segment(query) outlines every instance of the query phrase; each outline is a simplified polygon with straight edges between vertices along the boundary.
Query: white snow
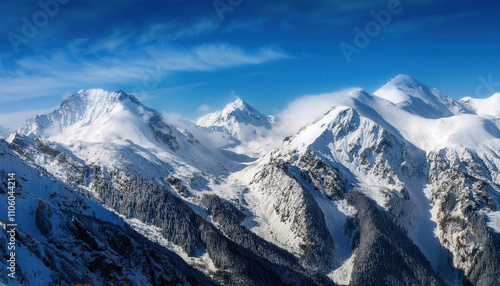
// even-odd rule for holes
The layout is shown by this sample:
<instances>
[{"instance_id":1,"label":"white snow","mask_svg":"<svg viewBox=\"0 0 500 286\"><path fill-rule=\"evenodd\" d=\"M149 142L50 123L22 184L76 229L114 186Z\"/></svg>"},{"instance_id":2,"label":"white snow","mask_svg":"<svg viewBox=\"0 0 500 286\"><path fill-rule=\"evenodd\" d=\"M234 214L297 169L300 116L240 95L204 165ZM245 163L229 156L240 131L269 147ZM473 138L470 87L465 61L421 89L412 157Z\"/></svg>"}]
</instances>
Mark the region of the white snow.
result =
<instances>
[{"instance_id":1,"label":"white snow","mask_svg":"<svg viewBox=\"0 0 500 286\"><path fill-rule=\"evenodd\" d=\"M490 228L494 229L497 233L500 233L500 211L492 211L486 213L488 220L487 219L487 224Z\"/></svg>"},{"instance_id":2,"label":"white snow","mask_svg":"<svg viewBox=\"0 0 500 286\"><path fill-rule=\"evenodd\" d=\"M398 75L385 84L383 87L382 87L373 93L380 97L388 100L396 104L406 101L411 101L413 96L420 98L428 102L427 96L423 93L421 88L415 90L414 88L420 85L412 78L405 75Z\"/></svg>"},{"instance_id":3,"label":"white snow","mask_svg":"<svg viewBox=\"0 0 500 286\"><path fill-rule=\"evenodd\" d=\"M107 221L119 226L124 224L117 216L100 206L86 198L80 196L76 193L67 189L65 185L41 172L36 166L31 166L22 160L10 149L5 141L0 140L0 170L9 173L14 173L16 178L22 187L16 187L16 222L18 232L26 234L30 236L34 239L30 248L39 245L51 245L45 236L41 234L36 225L35 213L39 202L43 201L56 207L62 210L68 210L72 212L77 212L103 221ZM44 261L36 256L33 252L29 250L25 242L18 240L16 251L18 265L23 266L23 274L27 280L26 283L30 285L39 284L44 285L50 283L52 271L46 266ZM7 192L0 195L0 209L7 210L8 202L7 197ZM54 227L52 231L57 231L57 226L61 220L56 213L51 218L51 222ZM7 211L0 213L0 219L8 222ZM45 256L45 253L40 253L41 257ZM0 226L4 229L6 226L3 224ZM42 249L51 250L42 246Z\"/></svg>"},{"instance_id":4,"label":"white snow","mask_svg":"<svg viewBox=\"0 0 500 286\"><path fill-rule=\"evenodd\" d=\"M353 269L355 257L355 252L354 254L346 260L344 262L341 266L330 273L327 276L332 280L339 285L349 285L351 280L351 276Z\"/></svg>"},{"instance_id":5,"label":"white snow","mask_svg":"<svg viewBox=\"0 0 500 286\"><path fill-rule=\"evenodd\" d=\"M242 99L238 98L237 100L227 105L223 110L208 114L199 118L195 123L199 126L209 128L227 133L239 140L246 141L262 136L266 135L273 125L275 120L273 116L268 116L261 113L243 101Z\"/></svg>"},{"instance_id":6,"label":"white snow","mask_svg":"<svg viewBox=\"0 0 500 286\"><path fill-rule=\"evenodd\" d=\"M123 220L127 222L131 227L139 233L143 235L151 241L160 245L174 252L182 258L185 262L208 275L215 273L217 269L206 251L200 253L196 256L188 256L184 250L179 246L172 243L166 239L161 235L161 229L157 226L146 224L142 222L135 218L129 218L122 216L120 216Z\"/></svg>"},{"instance_id":7,"label":"white snow","mask_svg":"<svg viewBox=\"0 0 500 286\"><path fill-rule=\"evenodd\" d=\"M436 89L421 83L407 75L399 75L392 79L374 93L378 97L386 99L402 109L426 118L437 118L450 116L463 113L470 113L470 110L459 102L452 99L446 96Z\"/></svg>"},{"instance_id":8,"label":"white snow","mask_svg":"<svg viewBox=\"0 0 500 286\"><path fill-rule=\"evenodd\" d=\"M437 118L427 118L426 109L422 109L423 114L414 113L398 106L382 97L384 90L395 87L389 83L383 88L378 90L375 97L361 90L350 91L348 95L341 93L324 94L319 96L313 96L298 100L296 104L292 103L288 109L283 112L286 117L294 117L300 110L296 107L307 100L308 109L316 111L316 118L323 118L324 110L336 106L351 107L364 116L372 120L387 130L405 139L419 148L428 152L450 146L465 146L475 149L479 146L495 148L498 144L500 136L499 125L493 120L473 114L466 114L459 112L455 115L451 114ZM313 115L309 120L308 124L312 123ZM442 104L438 99L434 99L435 102Z\"/></svg>"},{"instance_id":9,"label":"white snow","mask_svg":"<svg viewBox=\"0 0 500 286\"><path fill-rule=\"evenodd\" d=\"M262 114L240 99L227 105L224 109L201 117L190 130L205 128L197 133L208 141L195 143L196 139L186 128L167 125L161 130L174 137L179 146L175 151L165 143L157 140L149 122L157 113L119 92L111 93L100 90L83 90L68 99L53 113L31 119L18 133L36 136L67 150L88 165L96 163L148 178L161 179L172 174L188 182L196 175L206 179L197 187L193 187L194 196L186 200L195 208L198 199L204 192L211 192L246 207L251 214L243 224L259 236L298 255L302 241L296 230L276 213L275 206L279 199L272 191L282 186L289 186L292 203L299 205L301 184L284 175L277 174L271 187L253 179L273 158L292 163L311 150L330 166L342 169L342 175L353 187L362 191L382 207L387 207L389 194L407 190L411 207L405 224L409 236L422 251L433 267L444 279L451 281L457 276L448 266L447 253L438 240L436 208L432 206L426 179L419 168L423 169L426 154L446 148L457 151L474 150L490 169L497 170L500 166L500 92L486 99L465 98L457 102L436 90L402 74L391 80L373 94L358 89L306 97L291 103L276 122L273 117ZM335 242L335 267L328 276L337 283L343 285L349 284L355 255L343 230L346 219L354 216L355 211L342 199L332 201L318 192L311 192L325 216L327 226ZM351 152L353 147L370 150L382 139L382 129L394 137L393 144L402 144L408 154L387 154L389 162L380 163L395 172L389 177L361 164L360 159ZM134 219L122 218L149 239L174 251L190 264L206 272L215 271L215 267L205 252L196 257L188 257L181 249L162 238L158 229ZM35 163L41 164L53 177L64 180L65 174L60 165L39 154L33 154ZM500 233L500 211L487 211L488 226ZM340 139L333 136L344 128L350 128L352 118L357 126ZM491 180L500 185L500 174L491 174ZM402 175L402 169L407 166L414 171L409 175ZM27 231L36 231L32 223L26 222ZM6 168L8 162L0 162L0 169ZM36 193L43 199L47 193ZM285 135L293 136L283 141Z\"/></svg>"},{"instance_id":10,"label":"white snow","mask_svg":"<svg viewBox=\"0 0 500 286\"><path fill-rule=\"evenodd\" d=\"M481 99L468 97L461 99L461 102L467 104L473 108L478 115L487 116L500 117L500 93L496 93L488 98Z\"/></svg>"},{"instance_id":11,"label":"white snow","mask_svg":"<svg viewBox=\"0 0 500 286\"><path fill-rule=\"evenodd\" d=\"M343 230L346 222L347 218L353 218L355 214L355 209L347 204L346 200L340 200L332 201L316 192L312 192L322 211L324 213L327 226L333 238L335 245L335 265L336 269L332 272L333 276L329 277L335 282L342 285L346 285L349 283L351 275L355 252L351 250L351 243Z\"/></svg>"},{"instance_id":12,"label":"white snow","mask_svg":"<svg viewBox=\"0 0 500 286\"><path fill-rule=\"evenodd\" d=\"M97 89L92 90L83 90L65 100L57 110L49 114L36 117L28 121L26 125L18 130L20 134L37 136L59 144L89 164L97 163L110 168L116 168L145 177L159 178L164 177L174 170L184 175L209 170L213 173L223 172L237 165L227 158L200 143L195 142L185 130L159 122L157 127L151 127L150 119L155 116L161 118L159 113L142 105L135 98L120 91L116 92L108 92ZM174 148L157 138L151 128L158 128L162 133L170 135L169 140L173 141Z\"/></svg>"}]
</instances>

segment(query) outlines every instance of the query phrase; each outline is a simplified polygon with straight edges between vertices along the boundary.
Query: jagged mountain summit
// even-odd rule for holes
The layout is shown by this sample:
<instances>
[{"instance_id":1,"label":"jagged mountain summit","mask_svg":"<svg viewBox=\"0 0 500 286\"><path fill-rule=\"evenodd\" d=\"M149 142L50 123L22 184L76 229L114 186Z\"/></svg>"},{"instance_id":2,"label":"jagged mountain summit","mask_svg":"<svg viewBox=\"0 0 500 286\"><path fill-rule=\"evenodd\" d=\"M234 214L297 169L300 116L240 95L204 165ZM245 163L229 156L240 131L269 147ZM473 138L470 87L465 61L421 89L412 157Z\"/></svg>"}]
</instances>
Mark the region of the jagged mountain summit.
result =
<instances>
[{"instance_id":1,"label":"jagged mountain summit","mask_svg":"<svg viewBox=\"0 0 500 286\"><path fill-rule=\"evenodd\" d=\"M30 120L11 137L9 147L30 166L37 166L45 176L50 176L62 182L81 196L86 197L115 212L138 232L160 246L175 252L193 266L223 284L271 285L282 284L286 281L300 281L306 285L333 285L332 281L314 272L308 272L293 255L253 234L240 225L244 213L234 206L229 213L219 213L220 206L226 208L233 205L221 199L214 200L203 194L221 182L219 176L229 172L222 163L234 164L225 157L209 146L204 146L192 134L163 122L159 113L144 106L134 97L123 92L107 92L100 90L81 91L65 100L58 109L49 114L37 116ZM144 284L143 280L132 280L128 285ZM130 263L139 263L132 258L124 260ZM204 284L202 277L194 282ZM146 286L162 284L145 282ZM211 222L223 219L216 226ZM101 124L109 127L99 130ZM217 227L227 227L224 232ZM74 284L78 280L70 280Z\"/></svg>"},{"instance_id":2,"label":"jagged mountain summit","mask_svg":"<svg viewBox=\"0 0 500 286\"><path fill-rule=\"evenodd\" d=\"M135 174L155 176L168 174L181 166L195 167L191 172L209 170L222 172L233 165L226 158L202 144L190 133L180 128L165 123L159 112L143 105L133 96L122 91L110 92L98 89L92 90L82 90L64 100L58 109L49 114L36 116L26 122L16 133L20 135L34 137L53 142L70 151L90 164L95 163L101 163L109 167L119 167Z\"/></svg>"},{"instance_id":3,"label":"jagged mountain summit","mask_svg":"<svg viewBox=\"0 0 500 286\"><path fill-rule=\"evenodd\" d=\"M49 114L36 116L28 121L17 133L28 136L32 135L39 138L44 138L59 142L83 141L96 143L109 142L123 142L130 141L145 147L153 147L164 145L174 152L181 147L175 136L180 136L173 127L167 125L162 121L160 113L143 105L133 96L122 91L108 92L98 89L92 90L82 90L64 100L58 109Z\"/></svg>"},{"instance_id":4,"label":"jagged mountain summit","mask_svg":"<svg viewBox=\"0 0 500 286\"><path fill-rule=\"evenodd\" d=\"M196 124L199 126L209 128L227 133L239 140L248 140L254 138L259 134L265 134L266 130L270 130L276 122L274 116L264 115L238 97L234 102L227 104L224 109L216 112L205 115L196 120Z\"/></svg>"},{"instance_id":5,"label":"jagged mountain summit","mask_svg":"<svg viewBox=\"0 0 500 286\"><path fill-rule=\"evenodd\" d=\"M55 229L76 241L91 242L86 235L111 223L112 233L131 236L132 230L117 230L119 223L137 232L134 237L145 236L152 246L166 248L165 257L181 257L190 267L185 276L161 274L154 276L188 280L189 284L219 283L225 285L436 285L500 285L500 124L497 106L498 94L483 100L468 98L457 101L408 76L400 75L391 80L373 94L359 89L307 98L310 109L288 109L282 112L316 112L301 130L281 137L284 121L262 114L239 99L222 110L200 118L189 132L173 124L165 123L160 113L143 105L134 97L123 92L83 91L69 97L53 113L35 117L10 136L2 154L58 183L57 193L80 199L92 208L83 213L91 217L91 210L97 210L96 219L74 215L80 223L70 222L65 205L41 189L34 194L51 204L50 213L45 206L31 207L30 212L38 215L33 226L20 228L37 239L53 239L58 234L49 232L42 237L33 229ZM224 134L239 141L236 147L212 146L196 136L213 133ZM126 274L119 277L126 285L159 283L142 277L135 278ZM124 274L138 260L119 256ZM239 160L250 145L258 151L256 157ZM92 276L93 281L109 281L106 270ZM91 248L92 258L110 254L100 248ZM64 278L69 284L82 283L73 276ZM122 254L135 247L133 243L122 246ZM26 279L34 279L34 274L25 270ZM81 274L93 270L77 266ZM0 171L8 172L9 163L5 163ZM76 261L82 265L89 262L83 258ZM63 232L83 228L89 231ZM148 262L155 258L143 257Z\"/></svg>"}]
</instances>

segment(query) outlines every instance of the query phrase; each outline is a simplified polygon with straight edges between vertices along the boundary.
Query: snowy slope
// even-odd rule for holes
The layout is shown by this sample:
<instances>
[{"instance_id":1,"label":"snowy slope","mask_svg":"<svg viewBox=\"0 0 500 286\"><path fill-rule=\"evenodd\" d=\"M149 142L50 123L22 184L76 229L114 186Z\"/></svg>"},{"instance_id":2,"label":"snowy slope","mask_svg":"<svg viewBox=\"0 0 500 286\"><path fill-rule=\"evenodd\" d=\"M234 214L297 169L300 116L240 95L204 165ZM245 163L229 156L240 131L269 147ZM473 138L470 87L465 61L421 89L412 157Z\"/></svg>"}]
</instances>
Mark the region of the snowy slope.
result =
<instances>
[{"instance_id":1,"label":"snowy slope","mask_svg":"<svg viewBox=\"0 0 500 286\"><path fill-rule=\"evenodd\" d=\"M466 97L460 100L463 103L470 106L474 110L476 114L484 116L488 116L499 117L500 115L500 93L496 93L488 98L480 99L476 98Z\"/></svg>"},{"instance_id":2,"label":"snowy slope","mask_svg":"<svg viewBox=\"0 0 500 286\"><path fill-rule=\"evenodd\" d=\"M58 109L49 114L34 117L16 132L22 135L42 138L59 144L64 148L70 151L88 164L98 164L112 168L118 168L141 176L158 177L165 176L175 170L186 173L192 173L209 170L222 173L233 165L229 160L208 147L203 145L190 133L182 129L164 123L160 113L141 104L136 98L121 91L111 92L96 90L83 90L67 98Z\"/></svg>"},{"instance_id":3,"label":"snowy slope","mask_svg":"<svg viewBox=\"0 0 500 286\"><path fill-rule=\"evenodd\" d=\"M258 285L279 279L286 284L291 281L327 285L332 282L373 285L391 281L395 284L436 285L470 283L477 285L497 285L500 281L500 127L498 108L499 93L482 100L468 98L457 101L407 76L399 75L372 94L359 89L307 97L291 104L276 125L273 118L262 114L239 99L219 111L200 118L190 132L174 124L166 123L158 112L144 106L133 97L120 91L111 93L100 90L81 91L65 100L59 109L50 114L35 117L9 139L12 147L28 165L39 166L41 172L123 215L127 221L141 232L180 253L185 260L207 272L229 273L230 284L244 283L238 277ZM216 133L219 144L209 144L207 138ZM293 120L306 126L295 128Z\"/></svg>"},{"instance_id":4,"label":"snowy slope","mask_svg":"<svg viewBox=\"0 0 500 286\"><path fill-rule=\"evenodd\" d=\"M326 101L334 107L293 136L285 138L282 144L246 169L232 176L231 180L249 186L249 192L242 194L255 218L247 224L255 233L288 249L294 253L300 253L300 245L308 239L296 230L312 227L305 224L300 225L300 212L308 204L306 195L297 195L308 189L314 196L323 213L336 246L335 255L342 265L349 265L355 249L343 253L337 249L348 249L349 237L345 236L343 231L352 213L338 208L340 204L327 201L340 198L351 188L357 189L386 209L406 232L440 276L451 284L458 280L458 272L455 267L471 272L469 264L457 263L453 265L448 264L449 246L442 243L455 234L453 230L439 232L440 236L435 237L436 225L444 224L445 216L435 217L436 201L432 194L437 186L429 184L427 165L435 163L425 155L443 152L442 150L473 150L476 159L468 164L484 170L481 179L489 186L494 186L487 192L479 192L471 202L480 203L482 195L489 203L496 202L499 195L498 180L500 145L500 132L495 121L464 111L468 108L454 109L456 102L437 93L423 93L424 87L419 84L408 84L409 79L399 77L389 83L391 87L404 85L405 89L397 89L400 97L395 99L393 94L386 95L381 92L390 90L387 85L374 96L360 89L346 94L323 95L319 101L324 106ZM496 231L497 214L496 207L477 209L481 215L486 214L488 226ZM337 263L331 277L337 281L349 281L350 272ZM408 106L426 99L426 103L413 110ZM462 231L476 233L486 230L463 227ZM454 255L460 251L456 245L451 249ZM220 196L234 197L221 190ZM402 98L403 105L392 103ZM456 170L458 176L464 171ZM282 196L289 197L284 202Z\"/></svg>"},{"instance_id":5,"label":"snowy slope","mask_svg":"<svg viewBox=\"0 0 500 286\"><path fill-rule=\"evenodd\" d=\"M335 245L334 250L335 261L330 265L327 260L321 262L324 268L333 273L329 276L336 281L349 281L352 269L348 266L355 252L352 242L355 233L346 231L352 223L354 211L343 198L352 189L357 189L386 209L390 210L397 218L398 223L409 232L414 243L418 245L436 269L442 269L444 276L449 275L446 259L438 262L439 254L447 254L434 236L430 212L431 206L421 190L421 179L424 175L417 172L421 160L426 154L399 137L392 134L372 120L361 115L354 109L340 105L331 110L313 124L305 128L296 135L286 139L281 145L253 165L242 171L233 175L233 179L249 186L249 191L244 196L253 211L254 223L250 224L252 231L300 256L305 256L301 249L302 244L308 245L326 230L332 237ZM306 216L312 221L317 221L314 226L301 221L303 212L309 208L315 209L323 214L316 219L312 210ZM320 257L332 250L326 245L319 248L316 254ZM310 237L301 231L318 235ZM323 215L325 221L319 224Z\"/></svg>"},{"instance_id":6,"label":"snowy slope","mask_svg":"<svg viewBox=\"0 0 500 286\"><path fill-rule=\"evenodd\" d=\"M163 122L158 113L142 105L133 97L120 92L110 93L99 90L82 91L70 97L54 113L35 117L10 138L11 146L27 164L38 165L44 173L60 180L81 194L125 217L127 222L139 232L178 253L188 262L227 284L272 285L284 279L300 280L306 284L334 285L328 278L304 271L293 256L271 244L249 234L251 241L257 241L261 246L250 252L244 242L230 240L213 225L205 210L198 205L201 197L200 191L208 191L222 179L218 176L228 171L220 171L218 160L229 160L208 147L204 146L191 135ZM267 252L279 253L279 257L271 262L260 257ZM169 285L166 281L156 285Z\"/></svg>"},{"instance_id":7,"label":"snowy slope","mask_svg":"<svg viewBox=\"0 0 500 286\"><path fill-rule=\"evenodd\" d=\"M358 106L358 110L365 115L381 122L381 125L388 124L387 128L397 129L395 131L400 134L407 140L421 149L429 151L451 146L467 146L471 148L476 148L477 146L494 147L499 137L498 128L495 122L473 114L460 114L433 119L426 118L425 115L414 114L408 111L404 108L396 108L388 105L384 102L375 97L362 93L354 94L354 104ZM376 112L374 116L373 111Z\"/></svg>"},{"instance_id":8,"label":"snowy slope","mask_svg":"<svg viewBox=\"0 0 500 286\"><path fill-rule=\"evenodd\" d=\"M209 128L227 133L239 140L245 141L254 138L259 135L265 135L267 131L271 129L274 124L274 117L265 115L261 113L239 98L237 100L229 104L222 110L200 117L196 122L198 126Z\"/></svg>"},{"instance_id":9,"label":"snowy slope","mask_svg":"<svg viewBox=\"0 0 500 286\"><path fill-rule=\"evenodd\" d=\"M412 78L406 75L399 75L389 81L374 93L376 95L392 102L402 109L426 118L437 118L450 116L463 113L471 113L471 110L461 103L443 94L436 89L423 84Z\"/></svg>"},{"instance_id":10,"label":"snowy slope","mask_svg":"<svg viewBox=\"0 0 500 286\"><path fill-rule=\"evenodd\" d=\"M472 148L480 146L497 150L498 130L500 126L496 121L473 114L458 112L456 116L452 114L436 118L427 118L428 112L434 112L434 108L427 104L416 113L409 111L403 106L399 106L382 97L380 88L375 96L359 89L348 93L323 94L318 101L319 106L310 105L310 109L323 111L318 114L319 118L333 106L344 106L352 108L365 117L369 118L398 138L408 141L420 149L430 151L452 146L466 146ZM407 98L413 99L416 92L404 93ZM315 101L315 96L310 98ZM416 87L417 91L421 89Z\"/></svg>"},{"instance_id":11,"label":"snowy slope","mask_svg":"<svg viewBox=\"0 0 500 286\"><path fill-rule=\"evenodd\" d=\"M159 248L131 229L116 214L77 194L60 181L54 179L39 166L29 166L8 146L7 142L0 140L0 176L5 180L11 173L15 181L15 222L17 230L17 246L15 250L17 257L16 282L7 277L4 270L0 281L9 285L74 285L81 284L102 285L110 283L121 285L139 284L144 285L156 285L166 283L189 283L205 285L213 282L183 262L181 258L164 248ZM2 231L0 242L5 246L8 240L6 229L8 220L7 211L0 213L0 224ZM3 183L0 187L0 207L5 211L8 206L8 189ZM1 254L6 257L6 247L2 247ZM155 258L147 253L155 251ZM156 273L152 275L147 271L152 271Z\"/></svg>"}]
</instances>

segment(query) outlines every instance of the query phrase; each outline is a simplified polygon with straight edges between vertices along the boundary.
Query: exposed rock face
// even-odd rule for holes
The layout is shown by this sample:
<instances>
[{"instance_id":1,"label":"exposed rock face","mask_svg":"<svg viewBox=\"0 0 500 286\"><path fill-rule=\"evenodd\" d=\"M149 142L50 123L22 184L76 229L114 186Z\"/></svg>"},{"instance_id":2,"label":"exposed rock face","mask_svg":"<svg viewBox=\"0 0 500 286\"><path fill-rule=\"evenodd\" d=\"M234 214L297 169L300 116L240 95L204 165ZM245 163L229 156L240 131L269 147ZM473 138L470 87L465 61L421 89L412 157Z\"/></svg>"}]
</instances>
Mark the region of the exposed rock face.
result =
<instances>
[{"instance_id":1,"label":"exposed rock face","mask_svg":"<svg viewBox=\"0 0 500 286\"><path fill-rule=\"evenodd\" d=\"M451 284L500 285L500 114L484 102L469 100L457 101L406 76L398 76L373 95L363 91L356 91L333 103L331 109L297 133L272 143L273 149L254 161L250 157L240 158L237 147L262 144L273 130L274 118L262 114L240 100L227 106L223 111L201 118L197 124L205 126L192 133L163 121L160 113L144 106L136 98L121 91L110 93L101 90L83 91L69 98L53 113L33 118L6 142L0 140L0 178L14 170L18 184L19 211L26 215L17 237L21 250L32 262L19 261L19 281L28 284L38 279L40 284L85 285L335 285L442 285ZM192 134L220 134L237 145L218 150ZM6 207L7 184L0 182L0 207ZM0 237L1 244L8 243L5 230ZM5 229L6 214L0 214ZM496 96L486 102L496 102Z\"/></svg>"},{"instance_id":2,"label":"exposed rock face","mask_svg":"<svg viewBox=\"0 0 500 286\"><path fill-rule=\"evenodd\" d=\"M356 219L359 227L359 245L355 253L354 268L351 279L351 285L446 285L436 274L427 260L416 245L408 238L404 230L396 224L390 214L382 210L372 201L361 193L353 191L348 194L347 200L357 209Z\"/></svg>"},{"instance_id":3,"label":"exposed rock face","mask_svg":"<svg viewBox=\"0 0 500 286\"><path fill-rule=\"evenodd\" d=\"M273 209L273 216L276 216L279 221L283 225L299 239L298 247L302 263L307 267L315 270L324 272L332 266L334 245L333 240L326 226L324 215L309 190L303 186L297 176L297 168L288 165L281 161L276 161L264 166L260 172L256 174L251 185L260 190L261 200L267 202Z\"/></svg>"},{"instance_id":4,"label":"exposed rock face","mask_svg":"<svg viewBox=\"0 0 500 286\"><path fill-rule=\"evenodd\" d=\"M298 267L291 255L271 244L261 240L249 232L245 233L248 237L260 243L260 247L246 247L246 239L228 231L229 238L195 212L168 189L129 174L124 174L118 171L112 172L108 175L95 166L92 180L95 191L104 204L129 217L133 216L143 222L160 227L162 236L169 241L182 247L189 256L196 256L206 251L216 267L220 269L213 275L219 280L233 284L244 283L248 285L279 284L289 280L311 285L315 283L304 270ZM235 227L243 217L235 208L231 208L221 200L214 199L210 205L216 210L223 209L215 217L214 222L218 222L219 216L231 216L228 222L219 222L228 227ZM274 252L278 252L283 257L283 261L275 261L265 254ZM332 282L322 279L320 284L327 285Z\"/></svg>"},{"instance_id":5,"label":"exposed rock face","mask_svg":"<svg viewBox=\"0 0 500 286\"><path fill-rule=\"evenodd\" d=\"M0 165L0 176L5 179L7 175L4 170L8 170L15 178L16 226L16 248L9 251L15 251L18 258L16 268L16 282L28 285L134 285L207 285L215 285L216 283L184 262L178 255L150 241L135 231L111 212L74 193L60 181L49 179L37 168L26 164L9 148L5 141L0 141L0 154L2 158ZM0 237L2 258L8 255L6 246L9 241L7 230L11 222L1 219L2 230ZM7 184L0 184L0 195L4 209L9 189ZM14 281L8 279L4 268L0 281L9 285Z\"/></svg>"},{"instance_id":6,"label":"exposed rock face","mask_svg":"<svg viewBox=\"0 0 500 286\"><path fill-rule=\"evenodd\" d=\"M498 193L499 187L496 169L487 158L481 159L479 155L467 149L457 150L444 149L428 155L429 170L430 195L434 204L437 223L438 221L437 233L441 242L453 255L453 266L463 270L469 281L475 285L492 285L500 283L500 270L497 266L500 261L500 235L487 227L487 219L484 214L498 209Z\"/></svg>"}]
</instances>

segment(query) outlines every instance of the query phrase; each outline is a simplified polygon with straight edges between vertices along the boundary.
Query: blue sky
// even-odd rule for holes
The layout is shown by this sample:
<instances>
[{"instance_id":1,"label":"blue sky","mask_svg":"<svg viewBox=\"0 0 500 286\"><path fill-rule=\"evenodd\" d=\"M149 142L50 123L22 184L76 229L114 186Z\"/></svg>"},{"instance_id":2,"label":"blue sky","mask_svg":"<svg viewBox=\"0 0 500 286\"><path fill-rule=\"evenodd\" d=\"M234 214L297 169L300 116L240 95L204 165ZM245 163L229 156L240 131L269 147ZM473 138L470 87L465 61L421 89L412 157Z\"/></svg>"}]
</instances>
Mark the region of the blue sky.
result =
<instances>
[{"instance_id":1,"label":"blue sky","mask_svg":"<svg viewBox=\"0 0 500 286\"><path fill-rule=\"evenodd\" d=\"M500 90L500 3L496 1L395 0L383 1L339 0L276 0L272 1L248 0L113 0L101 1L79 0L44 0L38 1L19 0L0 2L0 125L16 127L22 119L35 113L45 112L59 105L63 97L82 89L101 88L112 91L120 89L135 94L145 104L161 111L180 113L191 119L222 107L239 96L263 112L275 114L293 100L302 96L336 91L350 87L360 87L372 92L396 74L408 74L456 99L466 96L483 97ZM355 39L358 29L366 33L368 28L368 44L356 45ZM357 50L348 57L342 51L341 42ZM391 17L382 25L377 23L374 13Z\"/></svg>"}]
</instances>

